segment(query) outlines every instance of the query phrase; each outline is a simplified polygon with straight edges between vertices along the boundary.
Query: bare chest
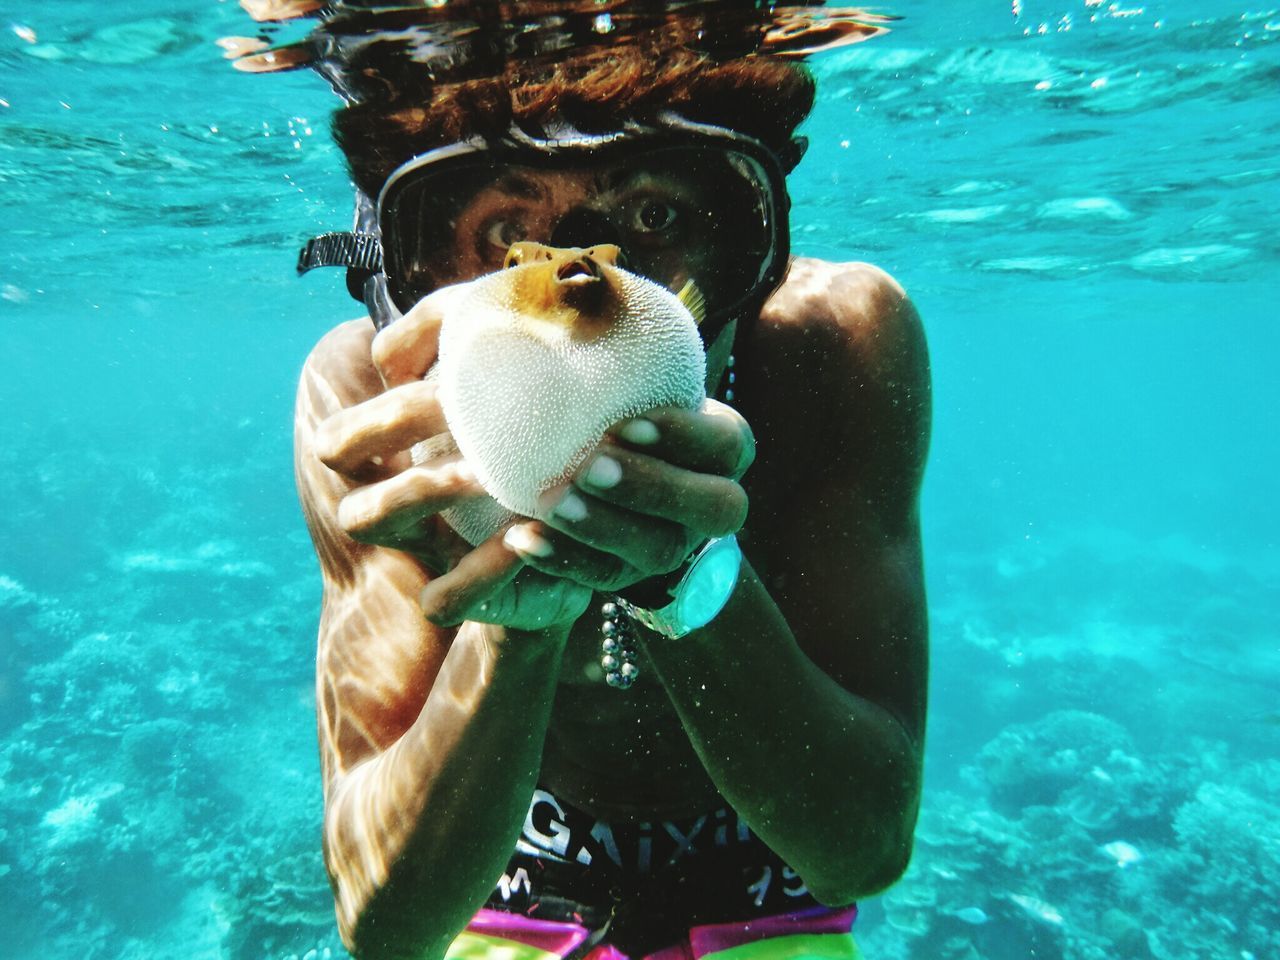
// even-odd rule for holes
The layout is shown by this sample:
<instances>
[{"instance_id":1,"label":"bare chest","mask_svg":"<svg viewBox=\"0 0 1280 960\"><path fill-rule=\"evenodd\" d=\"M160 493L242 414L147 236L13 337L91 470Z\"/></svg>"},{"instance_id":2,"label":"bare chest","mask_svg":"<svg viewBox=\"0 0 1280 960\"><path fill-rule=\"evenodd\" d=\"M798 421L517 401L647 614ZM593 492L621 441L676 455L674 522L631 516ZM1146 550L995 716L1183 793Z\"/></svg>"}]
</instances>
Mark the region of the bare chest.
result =
<instances>
[{"instance_id":1,"label":"bare chest","mask_svg":"<svg viewBox=\"0 0 1280 960\"><path fill-rule=\"evenodd\" d=\"M698 759L678 717L657 676L641 660L641 678L627 691L613 689L604 683L598 626L589 612L575 628L569 640L543 756L542 784L572 803L602 818L644 819L702 812L717 804L718 794Z\"/></svg>"}]
</instances>

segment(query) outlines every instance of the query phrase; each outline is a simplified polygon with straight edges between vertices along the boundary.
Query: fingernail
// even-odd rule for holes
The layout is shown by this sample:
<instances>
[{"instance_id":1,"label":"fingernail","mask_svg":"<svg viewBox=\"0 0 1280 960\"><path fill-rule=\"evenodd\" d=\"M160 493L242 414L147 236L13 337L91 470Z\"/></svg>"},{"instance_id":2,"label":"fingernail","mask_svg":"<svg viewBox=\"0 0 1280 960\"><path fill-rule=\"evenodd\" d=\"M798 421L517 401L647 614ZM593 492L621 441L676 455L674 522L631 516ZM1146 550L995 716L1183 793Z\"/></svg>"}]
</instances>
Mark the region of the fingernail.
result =
<instances>
[{"instance_id":1,"label":"fingernail","mask_svg":"<svg viewBox=\"0 0 1280 960\"><path fill-rule=\"evenodd\" d=\"M550 556L553 551L552 545L545 539L539 535L527 524L520 524L510 528L504 533L503 542L508 548L517 553L542 558Z\"/></svg>"},{"instance_id":2,"label":"fingernail","mask_svg":"<svg viewBox=\"0 0 1280 960\"><path fill-rule=\"evenodd\" d=\"M578 495L571 491L567 491L555 507L553 513L562 518L573 522L577 522L585 519L587 515L586 503Z\"/></svg>"},{"instance_id":3,"label":"fingernail","mask_svg":"<svg viewBox=\"0 0 1280 960\"><path fill-rule=\"evenodd\" d=\"M650 445L656 443L660 437L659 429L652 421L641 418L636 418L628 421L618 428L617 434L628 442L638 445Z\"/></svg>"},{"instance_id":4,"label":"fingernail","mask_svg":"<svg viewBox=\"0 0 1280 960\"><path fill-rule=\"evenodd\" d=\"M583 481L586 485L600 489L609 489L616 486L622 478L622 469L617 460L605 454L599 454L592 462L583 477Z\"/></svg>"}]
</instances>

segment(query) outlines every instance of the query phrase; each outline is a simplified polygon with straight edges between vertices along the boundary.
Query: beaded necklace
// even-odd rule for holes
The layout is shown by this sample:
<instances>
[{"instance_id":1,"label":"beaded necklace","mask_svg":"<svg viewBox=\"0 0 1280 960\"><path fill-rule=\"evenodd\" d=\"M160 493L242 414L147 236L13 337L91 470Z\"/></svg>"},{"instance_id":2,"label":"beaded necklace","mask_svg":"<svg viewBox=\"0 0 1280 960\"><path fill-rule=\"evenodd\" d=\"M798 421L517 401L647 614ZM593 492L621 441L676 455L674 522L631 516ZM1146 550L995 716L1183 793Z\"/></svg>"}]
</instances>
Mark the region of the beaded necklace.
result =
<instances>
[{"instance_id":1,"label":"beaded necklace","mask_svg":"<svg viewBox=\"0 0 1280 960\"><path fill-rule=\"evenodd\" d=\"M629 689L640 676L640 668L637 662L637 637L638 627L635 620L626 610L627 603L616 596L601 605L601 664L606 682L610 687L621 690ZM736 383L735 358L732 352L727 359L726 370L719 393L724 402L733 403Z\"/></svg>"}]
</instances>

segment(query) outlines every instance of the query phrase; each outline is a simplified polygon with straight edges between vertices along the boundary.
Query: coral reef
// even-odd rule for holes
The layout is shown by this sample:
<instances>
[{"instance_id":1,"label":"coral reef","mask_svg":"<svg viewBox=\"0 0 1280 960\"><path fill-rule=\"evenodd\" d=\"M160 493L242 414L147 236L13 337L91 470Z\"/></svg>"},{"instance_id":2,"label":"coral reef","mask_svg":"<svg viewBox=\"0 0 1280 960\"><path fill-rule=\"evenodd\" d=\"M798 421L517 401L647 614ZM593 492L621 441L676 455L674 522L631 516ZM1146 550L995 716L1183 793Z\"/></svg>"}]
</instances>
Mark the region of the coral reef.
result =
<instances>
[{"instance_id":1,"label":"coral reef","mask_svg":"<svg viewBox=\"0 0 1280 960\"><path fill-rule=\"evenodd\" d=\"M1025 958L1175 960L1272 956L1280 947L1280 910L1273 892L1280 888L1280 808L1272 800L1280 762L1233 764L1225 745L1191 741L1185 755L1152 760L1135 753L1131 736L1115 722L1083 711L1057 711L1030 725L1013 725L983 747L967 777L979 794L938 792L928 797L917 833L915 857L905 879L881 899L885 925L868 937L868 955L886 958Z\"/></svg>"},{"instance_id":2,"label":"coral reef","mask_svg":"<svg viewBox=\"0 0 1280 960\"><path fill-rule=\"evenodd\" d=\"M138 483L167 498L150 521L109 532L114 545L99 568L85 567L57 593L29 586L27 566L43 564L42 555L5 557L10 570L0 570L0 631L10 639L0 673L0 924L6 932L5 956L105 958L220 956L233 960L341 953L333 932L331 901L319 855L319 799L311 696L316 582L293 514L282 511L273 547L209 536L209 529L234 530L232 500L191 508L203 496L197 488L163 482L135 463L129 470L97 477L105 500ZM25 501L53 515L65 489L90 481L60 479L50 470L51 482ZM116 518L100 518L92 536L104 535ZM241 473L222 479L244 484Z\"/></svg>"},{"instance_id":3,"label":"coral reef","mask_svg":"<svg viewBox=\"0 0 1280 960\"><path fill-rule=\"evenodd\" d=\"M1089 830L1133 831L1142 829L1159 811L1161 795L1153 773L1137 756L1133 740L1121 725L1100 715L1081 711L1055 711L1034 724L1011 725L981 749L977 759L978 776L996 809L1010 814L1031 807L1053 807L1065 813L1072 821Z\"/></svg>"},{"instance_id":4,"label":"coral reef","mask_svg":"<svg viewBox=\"0 0 1280 960\"><path fill-rule=\"evenodd\" d=\"M1280 762L1249 765L1225 783L1203 783L1174 815L1174 830L1179 841L1177 850L1159 863L1164 888L1184 891L1190 936L1202 942L1205 955L1224 940L1258 957L1280 955L1280 807L1275 801L1276 784L1280 782Z\"/></svg>"}]
</instances>

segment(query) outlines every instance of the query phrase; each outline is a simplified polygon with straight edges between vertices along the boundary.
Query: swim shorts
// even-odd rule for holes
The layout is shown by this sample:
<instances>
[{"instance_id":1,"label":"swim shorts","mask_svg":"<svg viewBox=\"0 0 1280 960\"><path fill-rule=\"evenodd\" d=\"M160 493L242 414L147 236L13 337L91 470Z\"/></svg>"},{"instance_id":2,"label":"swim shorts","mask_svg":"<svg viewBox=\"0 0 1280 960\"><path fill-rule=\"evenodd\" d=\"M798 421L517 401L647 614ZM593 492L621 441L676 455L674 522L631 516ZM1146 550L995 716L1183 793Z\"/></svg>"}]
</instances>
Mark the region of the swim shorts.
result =
<instances>
[{"instance_id":1,"label":"swim shorts","mask_svg":"<svg viewBox=\"0 0 1280 960\"><path fill-rule=\"evenodd\" d=\"M861 955L850 931L858 909L852 906L839 909L817 907L791 914L733 923L693 926L680 941L645 956L644 960L861 960ZM610 942L599 942L590 930L578 923L539 920L507 912L482 909L450 946L445 960L631 960L629 955Z\"/></svg>"},{"instance_id":2,"label":"swim shorts","mask_svg":"<svg viewBox=\"0 0 1280 960\"><path fill-rule=\"evenodd\" d=\"M817 904L800 877L749 829L738 814L727 806L695 817L661 821L602 821L539 788L533 795L516 851L485 906L449 949L448 960L625 960L644 957L653 960L779 960L806 957L852 960L858 956L850 931L857 907L830 910Z\"/></svg>"}]
</instances>

